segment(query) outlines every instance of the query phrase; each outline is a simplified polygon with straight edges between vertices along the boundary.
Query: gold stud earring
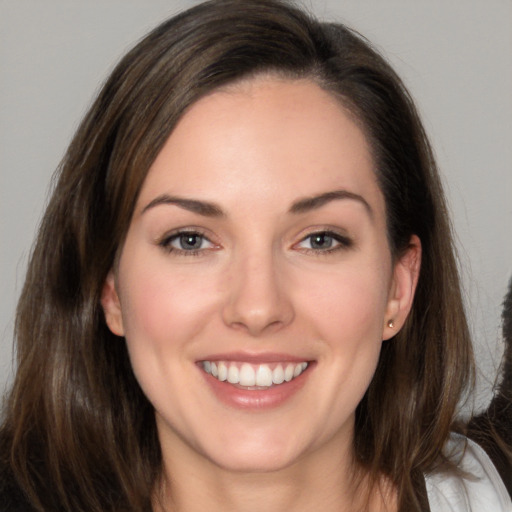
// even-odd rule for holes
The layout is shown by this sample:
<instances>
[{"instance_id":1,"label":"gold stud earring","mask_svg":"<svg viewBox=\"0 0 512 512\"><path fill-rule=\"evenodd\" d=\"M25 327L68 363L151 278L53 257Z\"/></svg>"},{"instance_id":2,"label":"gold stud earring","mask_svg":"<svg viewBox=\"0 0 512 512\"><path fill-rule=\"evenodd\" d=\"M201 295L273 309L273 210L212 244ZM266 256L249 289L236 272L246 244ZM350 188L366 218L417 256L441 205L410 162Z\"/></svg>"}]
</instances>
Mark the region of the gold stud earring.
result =
<instances>
[{"instance_id":1,"label":"gold stud earring","mask_svg":"<svg viewBox=\"0 0 512 512\"><path fill-rule=\"evenodd\" d=\"M390 328L394 328L394 323L393 319L392 319L388 321L387 326Z\"/></svg>"}]
</instances>

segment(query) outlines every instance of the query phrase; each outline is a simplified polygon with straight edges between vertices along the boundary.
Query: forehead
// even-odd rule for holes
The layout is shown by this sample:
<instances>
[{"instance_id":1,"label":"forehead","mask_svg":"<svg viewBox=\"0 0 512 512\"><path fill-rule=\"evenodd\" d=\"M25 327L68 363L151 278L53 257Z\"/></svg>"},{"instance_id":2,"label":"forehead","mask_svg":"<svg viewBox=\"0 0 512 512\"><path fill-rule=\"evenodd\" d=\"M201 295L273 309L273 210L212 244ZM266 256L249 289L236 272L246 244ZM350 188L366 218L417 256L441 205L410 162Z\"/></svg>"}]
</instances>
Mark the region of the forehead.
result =
<instances>
[{"instance_id":1,"label":"forehead","mask_svg":"<svg viewBox=\"0 0 512 512\"><path fill-rule=\"evenodd\" d=\"M383 203L373 168L373 162L367 141L362 131L338 99L309 80L290 80L266 77L260 77L238 83L212 93L193 104L178 123L150 169L142 189L139 204L149 201L155 196L163 193L191 196L207 200L228 202L243 198L267 203L272 197L276 202L291 203L297 198L342 189L366 196L369 202Z\"/></svg>"}]
</instances>

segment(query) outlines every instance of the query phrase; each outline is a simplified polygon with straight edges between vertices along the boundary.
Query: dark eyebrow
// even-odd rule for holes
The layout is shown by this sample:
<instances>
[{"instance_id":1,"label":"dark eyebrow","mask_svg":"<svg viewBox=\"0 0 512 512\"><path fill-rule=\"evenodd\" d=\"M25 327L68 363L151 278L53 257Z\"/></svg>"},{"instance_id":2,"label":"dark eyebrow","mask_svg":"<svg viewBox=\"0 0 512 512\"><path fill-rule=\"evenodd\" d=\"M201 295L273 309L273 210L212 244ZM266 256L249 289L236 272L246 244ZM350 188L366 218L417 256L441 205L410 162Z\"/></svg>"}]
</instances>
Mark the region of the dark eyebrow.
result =
<instances>
[{"instance_id":1,"label":"dark eyebrow","mask_svg":"<svg viewBox=\"0 0 512 512\"><path fill-rule=\"evenodd\" d=\"M370 205L362 196L346 190L336 190L327 192L314 196L301 199L294 202L290 208L290 213L298 214L307 212L321 207L327 203L336 200L354 200L362 204L365 208L370 216L373 217L373 211Z\"/></svg>"},{"instance_id":2,"label":"dark eyebrow","mask_svg":"<svg viewBox=\"0 0 512 512\"><path fill-rule=\"evenodd\" d=\"M210 202L184 198L164 194L157 197L145 206L141 213L142 214L151 209L159 205L175 205L186 210L208 217L221 217L225 215L221 208L215 204Z\"/></svg>"}]
</instances>

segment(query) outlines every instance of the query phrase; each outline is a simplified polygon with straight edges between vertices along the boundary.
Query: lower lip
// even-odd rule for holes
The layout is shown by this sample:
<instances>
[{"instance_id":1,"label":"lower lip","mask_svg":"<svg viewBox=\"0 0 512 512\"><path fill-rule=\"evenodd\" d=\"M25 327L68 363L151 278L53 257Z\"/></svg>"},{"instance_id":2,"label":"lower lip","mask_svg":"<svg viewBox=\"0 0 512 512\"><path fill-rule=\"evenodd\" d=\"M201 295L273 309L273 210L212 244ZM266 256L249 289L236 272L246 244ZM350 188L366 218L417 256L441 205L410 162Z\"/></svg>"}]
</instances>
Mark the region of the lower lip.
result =
<instances>
[{"instance_id":1,"label":"lower lip","mask_svg":"<svg viewBox=\"0 0 512 512\"><path fill-rule=\"evenodd\" d=\"M313 363L309 363L308 368L300 375L290 381L264 389L249 389L239 388L225 381L221 382L216 378L200 369L209 387L220 401L229 406L241 409L251 409L255 410L275 408L283 404L292 398L304 385L312 369Z\"/></svg>"}]
</instances>

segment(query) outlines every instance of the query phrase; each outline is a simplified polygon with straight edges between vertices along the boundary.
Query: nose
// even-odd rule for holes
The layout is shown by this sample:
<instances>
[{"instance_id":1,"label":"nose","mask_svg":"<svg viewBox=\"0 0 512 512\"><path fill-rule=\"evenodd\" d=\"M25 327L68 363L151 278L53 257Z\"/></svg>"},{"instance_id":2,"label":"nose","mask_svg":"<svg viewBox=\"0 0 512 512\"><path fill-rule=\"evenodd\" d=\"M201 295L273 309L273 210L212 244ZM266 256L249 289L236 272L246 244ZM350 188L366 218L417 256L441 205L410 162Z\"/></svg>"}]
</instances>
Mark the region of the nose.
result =
<instances>
[{"instance_id":1,"label":"nose","mask_svg":"<svg viewBox=\"0 0 512 512\"><path fill-rule=\"evenodd\" d=\"M254 254L248 257L240 256L239 260L233 264L230 270L229 293L223 309L223 320L229 327L245 331L252 336L259 336L269 332L276 332L291 323L294 317L294 311L290 295L290 291L287 287L284 275L280 273L271 254L258 256Z\"/></svg>"}]
</instances>

